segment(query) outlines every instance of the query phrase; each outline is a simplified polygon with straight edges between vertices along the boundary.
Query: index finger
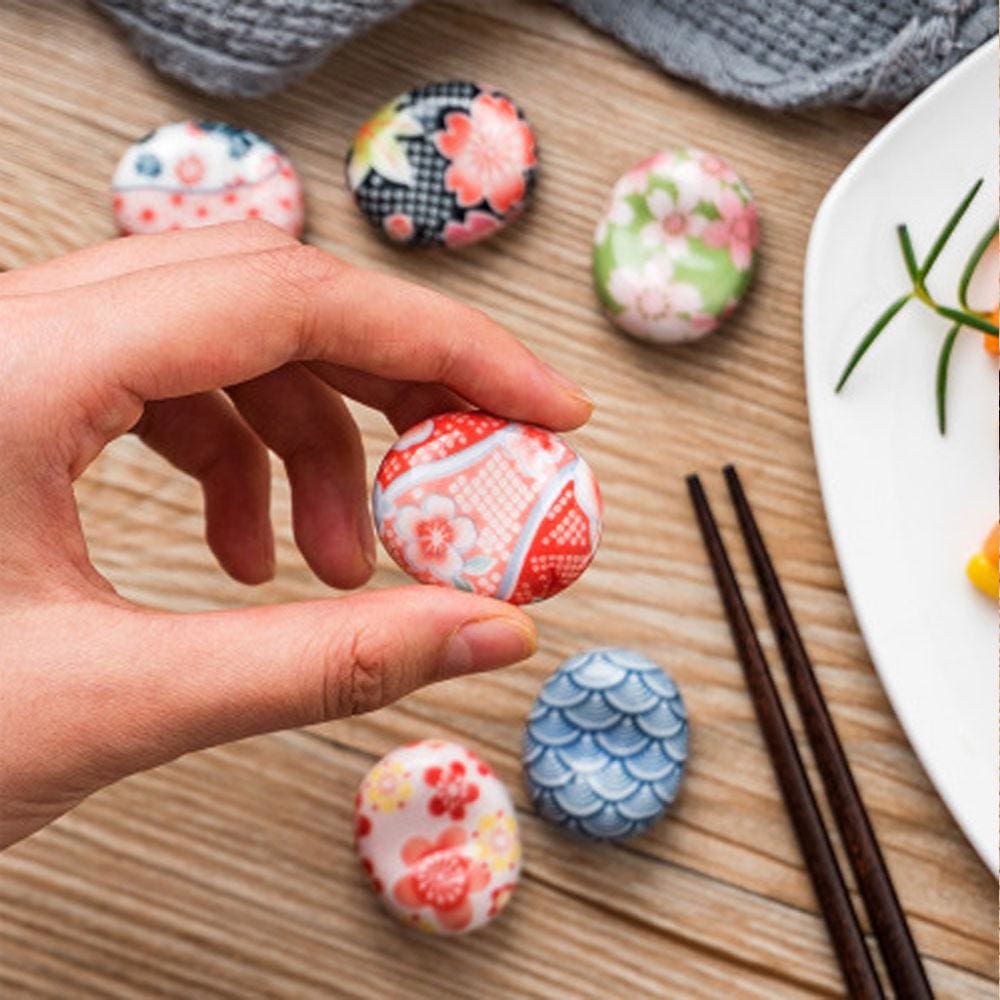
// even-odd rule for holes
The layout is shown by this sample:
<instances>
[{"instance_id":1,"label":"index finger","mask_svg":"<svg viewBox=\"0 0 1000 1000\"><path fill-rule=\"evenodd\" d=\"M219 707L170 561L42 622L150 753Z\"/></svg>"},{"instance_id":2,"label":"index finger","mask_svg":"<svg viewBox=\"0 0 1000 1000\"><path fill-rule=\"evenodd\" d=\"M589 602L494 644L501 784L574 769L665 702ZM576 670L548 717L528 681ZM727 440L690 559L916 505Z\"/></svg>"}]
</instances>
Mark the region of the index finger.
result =
<instances>
[{"instance_id":1,"label":"index finger","mask_svg":"<svg viewBox=\"0 0 1000 1000\"><path fill-rule=\"evenodd\" d=\"M320 360L403 381L442 383L476 406L502 416L568 431L587 420L593 407L583 391L547 367L505 329L478 310L417 285L351 266L313 247L295 245L257 253L231 255L152 268L44 297L49 329L53 314L68 316L72 322L59 324L67 341L62 356L73 360L67 376L119 386L144 400L180 396L245 381L293 360ZM89 347L81 362L81 337Z\"/></svg>"}]
</instances>

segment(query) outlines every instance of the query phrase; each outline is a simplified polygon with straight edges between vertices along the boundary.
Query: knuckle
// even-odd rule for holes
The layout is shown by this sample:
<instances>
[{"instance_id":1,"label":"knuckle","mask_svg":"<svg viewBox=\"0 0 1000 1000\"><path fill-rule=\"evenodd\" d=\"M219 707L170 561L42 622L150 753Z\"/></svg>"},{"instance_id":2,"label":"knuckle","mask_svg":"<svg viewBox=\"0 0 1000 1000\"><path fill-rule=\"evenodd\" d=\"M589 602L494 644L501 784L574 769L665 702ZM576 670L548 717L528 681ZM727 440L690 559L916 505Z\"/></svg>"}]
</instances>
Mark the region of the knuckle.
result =
<instances>
[{"instance_id":1,"label":"knuckle","mask_svg":"<svg viewBox=\"0 0 1000 1000\"><path fill-rule=\"evenodd\" d=\"M334 654L334 661L327 663L324 673L325 682L324 705L327 718L356 715L372 711L384 705L391 695L387 682L391 669L391 651L385 639L376 634L370 627L363 626L355 629L346 641L339 644Z\"/></svg>"},{"instance_id":2,"label":"knuckle","mask_svg":"<svg viewBox=\"0 0 1000 1000\"><path fill-rule=\"evenodd\" d=\"M443 342L436 367L438 381L445 385L452 385L455 380L455 373L461 371L464 365L465 344L457 338L451 338Z\"/></svg>"},{"instance_id":3,"label":"knuckle","mask_svg":"<svg viewBox=\"0 0 1000 1000\"><path fill-rule=\"evenodd\" d=\"M276 271L278 278L288 284L289 289L297 293L311 293L337 276L345 266L342 262L317 247L296 243L291 245L279 248L266 254Z\"/></svg>"},{"instance_id":4,"label":"knuckle","mask_svg":"<svg viewBox=\"0 0 1000 1000\"><path fill-rule=\"evenodd\" d=\"M322 296L346 269L348 265L317 247L296 243L263 252L255 256L256 264L261 270L273 297L275 308L281 312L284 326L296 340L291 349L295 356L309 356L320 326L318 304Z\"/></svg>"}]
</instances>

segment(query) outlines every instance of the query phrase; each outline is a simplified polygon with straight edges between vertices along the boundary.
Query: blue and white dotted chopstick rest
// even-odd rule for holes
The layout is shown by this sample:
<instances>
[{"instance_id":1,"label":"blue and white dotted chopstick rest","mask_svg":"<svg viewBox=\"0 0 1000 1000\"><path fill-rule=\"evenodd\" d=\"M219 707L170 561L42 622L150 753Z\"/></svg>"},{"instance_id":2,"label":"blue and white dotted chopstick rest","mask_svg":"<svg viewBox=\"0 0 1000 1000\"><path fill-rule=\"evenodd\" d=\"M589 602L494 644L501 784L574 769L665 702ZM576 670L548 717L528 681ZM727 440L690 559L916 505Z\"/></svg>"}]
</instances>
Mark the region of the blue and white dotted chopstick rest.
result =
<instances>
[{"instance_id":1,"label":"blue and white dotted chopstick rest","mask_svg":"<svg viewBox=\"0 0 1000 1000\"><path fill-rule=\"evenodd\" d=\"M686 764L688 748L688 725L684 705L676 683L655 663L642 654L626 649L600 648L571 657L545 682L530 712L524 733L523 767L529 794L539 814L548 821L594 840L621 840L642 832L658 820L676 796Z\"/></svg>"}]
</instances>

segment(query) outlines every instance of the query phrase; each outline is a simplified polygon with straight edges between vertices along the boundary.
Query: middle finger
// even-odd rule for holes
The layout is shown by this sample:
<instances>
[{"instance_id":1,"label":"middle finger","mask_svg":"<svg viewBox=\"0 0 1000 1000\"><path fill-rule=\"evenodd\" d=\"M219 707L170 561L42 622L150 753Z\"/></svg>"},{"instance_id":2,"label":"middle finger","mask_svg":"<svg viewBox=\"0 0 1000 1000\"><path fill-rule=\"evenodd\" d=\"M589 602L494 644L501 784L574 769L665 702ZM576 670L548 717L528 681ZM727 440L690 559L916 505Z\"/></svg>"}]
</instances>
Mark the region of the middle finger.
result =
<instances>
[{"instance_id":1,"label":"middle finger","mask_svg":"<svg viewBox=\"0 0 1000 1000\"><path fill-rule=\"evenodd\" d=\"M359 431L343 399L301 365L290 364L227 390L241 414L267 446L284 461L292 493L293 526L296 542L310 567L323 581L334 587L351 588L365 583L372 573L375 559L374 535L367 502L364 455Z\"/></svg>"},{"instance_id":2,"label":"middle finger","mask_svg":"<svg viewBox=\"0 0 1000 1000\"><path fill-rule=\"evenodd\" d=\"M344 366L320 361L306 362L310 371L332 388L361 403L382 412L397 432L401 434L426 418L436 414L469 409L468 403L453 391L440 384L391 380Z\"/></svg>"}]
</instances>

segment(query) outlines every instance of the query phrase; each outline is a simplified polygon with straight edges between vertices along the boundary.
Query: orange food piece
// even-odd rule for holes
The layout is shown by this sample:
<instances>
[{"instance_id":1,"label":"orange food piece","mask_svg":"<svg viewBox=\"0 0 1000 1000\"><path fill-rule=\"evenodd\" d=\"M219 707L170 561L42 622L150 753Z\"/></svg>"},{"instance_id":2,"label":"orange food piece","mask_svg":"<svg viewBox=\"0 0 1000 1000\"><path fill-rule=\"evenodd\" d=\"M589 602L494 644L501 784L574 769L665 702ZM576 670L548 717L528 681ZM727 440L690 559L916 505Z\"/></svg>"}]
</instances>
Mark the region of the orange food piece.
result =
<instances>
[{"instance_id":1,"label":"orange food piece","mask_svg":"<svg viewBox=\"0 0 1000 1000\"><path fill-rule=\"evenodd\" d=\"M997 337L986 334L983 335L983 345L986 351L995 355L1000 355L1000 342ZM988 320L996 326L1000 326L1000 307L994 309Z\"/></svg>"},{"instance_id":2,"label":"orange food piece","mask_svg":"<svg viewBox=\"0 0 1000 1000\"><path fill-rule=\"evenodd\" d=\"M970 581L981 591L994 600L1000 599L1000 574L996 566L989 563L984 555L980 552L975 554L968 562L966 568L966 573Z\"/></svg>"},{"instance_id":3,"label":"orange food piece","mask_svg":"<svg viewBox=\"0 0 1000 1000\"><path fill-rule=\"evenodd\" d=\"M977 588L995 600L1000 599L1000 525L996 525L991 531L985 540L981 549L967 563L966 572L969 579Z\"/></svg>"}]
</instances>

